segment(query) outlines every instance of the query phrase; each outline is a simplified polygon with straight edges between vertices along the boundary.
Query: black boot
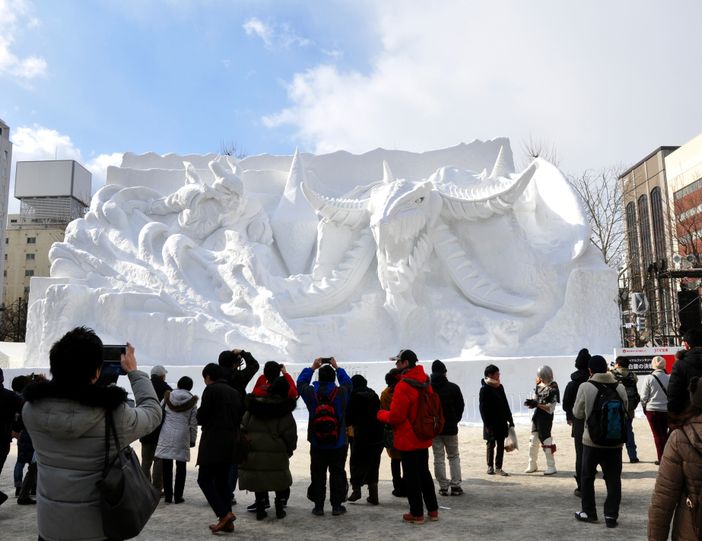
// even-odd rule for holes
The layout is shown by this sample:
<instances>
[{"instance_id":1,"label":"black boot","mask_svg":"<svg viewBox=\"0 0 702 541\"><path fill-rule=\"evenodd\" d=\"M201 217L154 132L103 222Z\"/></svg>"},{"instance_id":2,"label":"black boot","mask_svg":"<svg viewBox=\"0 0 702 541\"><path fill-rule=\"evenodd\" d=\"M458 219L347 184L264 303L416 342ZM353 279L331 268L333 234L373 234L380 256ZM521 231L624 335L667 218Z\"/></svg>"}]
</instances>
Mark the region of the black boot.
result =
<instances>
[{"instance_id":1,"label":"black boot","mask_svg":"<svg viewBox=\"0 0 702 541\"><path fill-rule=\"evenodd\" d=\"M264 498L257 498L256 503L256 520L263 520L268 516L266 510L266 503Z\"/></svg>"},{"instance_id":2,"label":"black boot","mask_svg":"<svg viewBox=\"0 0 702 541\"><path fill-rule=\"evenodd\" d=\"M276 517L277 519L281 519L285 517L286 516L286 512L284 508L286 503L284 499L276 498L274 504L275 502L275 509Z\"/></svg>"},{"instance_id":3,"label":"black boot","mask_svg":"<svg viewBox=\"0 0 702 541\"><path fill-rule=\"evenodd\" d=\"M359 486L353 486L352 488L352 492L347 498L349 502L354 502L360 499L361 497L361 487Z\"/></svg>"},{"instance_id":4,"label":"black boot","mask_svg":"<svg viewBox=\"0 0 702 541\"><path fill-rule=\"evenodd\" d=\"M372 483L368 485L368 489L369 495L366 501L372 505L379 505L378 494L378 487L377 483Z\"/></svg>"}]
</instances>

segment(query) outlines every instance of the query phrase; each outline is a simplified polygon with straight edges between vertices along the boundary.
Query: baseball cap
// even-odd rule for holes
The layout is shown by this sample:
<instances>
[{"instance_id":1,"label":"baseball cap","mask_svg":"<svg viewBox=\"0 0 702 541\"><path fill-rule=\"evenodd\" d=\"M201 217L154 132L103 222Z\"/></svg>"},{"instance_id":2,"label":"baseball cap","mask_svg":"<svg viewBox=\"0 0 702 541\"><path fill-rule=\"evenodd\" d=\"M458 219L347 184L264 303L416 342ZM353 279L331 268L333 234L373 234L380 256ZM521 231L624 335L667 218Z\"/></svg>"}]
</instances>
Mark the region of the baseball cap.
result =
<instances>
[{"instance_id":1,"label":"baseball cap","mask_svg":"<svg viewBox=\"0 0 702 541\"><path fill-rule=\"evenodd\" d=\"M389 358L389 360L394 362L401 361L408 361L413 362L416 364L418 361L417 355L411 350L407 349L403 349L395 356Z\"/></svg>"}]
</instances>

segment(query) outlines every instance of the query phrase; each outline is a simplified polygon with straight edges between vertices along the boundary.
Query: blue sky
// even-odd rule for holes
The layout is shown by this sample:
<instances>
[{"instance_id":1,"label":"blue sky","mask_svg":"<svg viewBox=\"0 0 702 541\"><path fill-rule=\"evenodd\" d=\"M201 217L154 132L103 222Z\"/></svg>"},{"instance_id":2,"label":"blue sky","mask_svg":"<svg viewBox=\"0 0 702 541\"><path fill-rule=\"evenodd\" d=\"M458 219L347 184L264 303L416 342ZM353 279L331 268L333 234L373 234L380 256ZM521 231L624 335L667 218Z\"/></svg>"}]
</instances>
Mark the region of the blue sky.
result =
<instances>
[{"instance_id":1,"label":"blue sky","mask_svg":"<svg viewBox=\"0 0 702 541\"><path fill-rule=\"evenodd\" d=\"M0 116L11 128L15 159L77 158L95 173L94 186L103 180L105 167L125 152L217 153L222 143L235 142L245 153L290 153L296 148L317 153L341 149L359 153L379 146L418 151L504 135L511 138L516 155L529 138L557 150L560 167L570 173L622 164L630 165L660 145L682 144L702 131L702 75L698 37L702 4L693 0L665 3L642 0L576 2L503 0L476 2L363 1L87 0L0 0Z\"/></svg>"}]
</instances>

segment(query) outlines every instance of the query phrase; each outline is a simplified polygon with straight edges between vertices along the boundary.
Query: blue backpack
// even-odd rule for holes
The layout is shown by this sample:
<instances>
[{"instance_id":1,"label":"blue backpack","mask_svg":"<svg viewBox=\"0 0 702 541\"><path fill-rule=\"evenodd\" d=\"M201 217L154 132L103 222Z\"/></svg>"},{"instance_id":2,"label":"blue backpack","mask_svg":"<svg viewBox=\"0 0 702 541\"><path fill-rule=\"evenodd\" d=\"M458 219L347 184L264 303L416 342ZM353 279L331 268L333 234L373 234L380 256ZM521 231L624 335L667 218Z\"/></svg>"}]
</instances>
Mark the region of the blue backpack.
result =
<instances>
[{"instance_id":1,"label":"blue backpack","mask_svg":"<svg viewBox=\"0 0 702 541\"><path fill-rule=\"evenodd\" d=\"M592 411L587 419L587 426L589 435L592 442L597 445L608 446L615 446L625 443L627 439L626 424L628 414L623 401L617 390L618 383L606 384L590 381L598 390Z\"/></svg>"}]
</instances>

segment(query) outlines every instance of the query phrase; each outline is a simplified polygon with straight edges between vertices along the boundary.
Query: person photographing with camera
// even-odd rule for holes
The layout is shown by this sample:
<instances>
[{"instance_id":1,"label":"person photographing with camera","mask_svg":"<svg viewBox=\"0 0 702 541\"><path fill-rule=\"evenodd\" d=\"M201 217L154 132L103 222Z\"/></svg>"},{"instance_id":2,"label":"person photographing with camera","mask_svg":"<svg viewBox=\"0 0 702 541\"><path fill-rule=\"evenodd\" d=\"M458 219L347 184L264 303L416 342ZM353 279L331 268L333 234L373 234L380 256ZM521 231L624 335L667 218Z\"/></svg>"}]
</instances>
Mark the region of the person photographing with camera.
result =
<instances>
[{"instance_id":1,"label":"person photographing with camera","mask_svg":"<svg viewBox=\"0 0 702 541\"><path fill-rule=\"evenodd\" d=\"M147 374L138 370L134 347L128 343L119 363L130 381L135 401L135 407L128 406L126 390L114 385L104 386L97 384L103 364L103 343L94 331L85 327L77 327L65 335L50 348L51 381L38 382L28 385L24 393L26 402L22 411L23 421L32 438L37 458L38 470L37 495L37 516L39 539L48 541L69 540L105 540L100 502L101 498L97 483L102 480L105 455L106 413L110 411L118 439L123 446L154 430L161 422L161 408ZM117 453L117 449L110 449L113 455Z\"/></svg>"},{"instance_id":2,"label":"person photographing with camera","mask_svg":"<svg viewBox=\"0 0 702 541\"><path fill-rule=\"evenodd\" d=\"M345 468L347 453L347 442L345 412L352 389L351 379L343 368L339 367L334 357L316 358L310 367L303 369L297 380L297 388L309 411L308 438L310 445L310 467L311 483L307 492L308 498L314 503L313 514L317 516L324 516L324 503L326 496L326 487L327 469L329 472L330 498L333 516L344 514L347 510L342 504L346 497L348 486ZM311 383L315 371L318 371L318 382Z\"/></svg>"}]
</instances>

